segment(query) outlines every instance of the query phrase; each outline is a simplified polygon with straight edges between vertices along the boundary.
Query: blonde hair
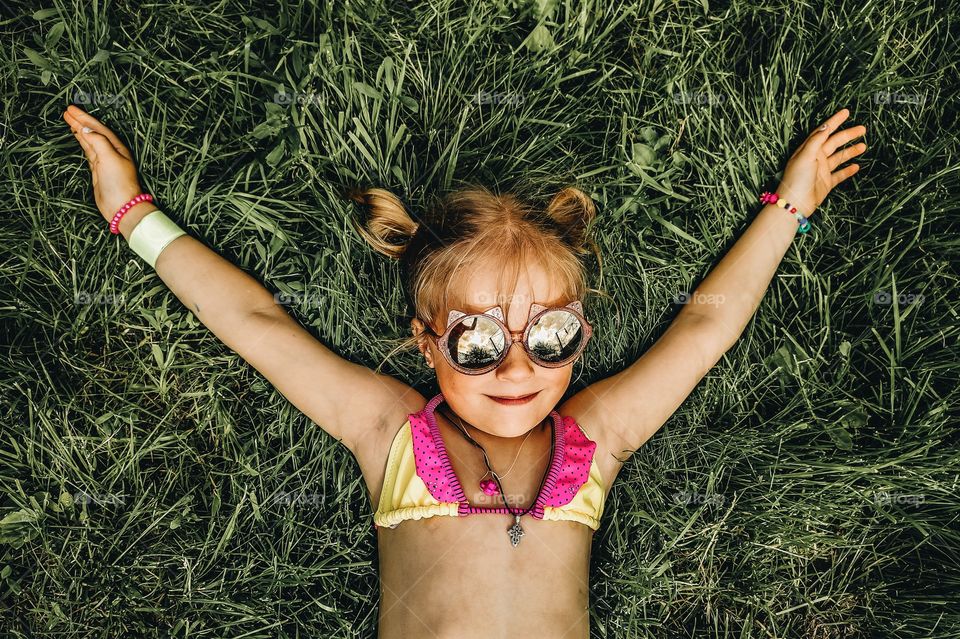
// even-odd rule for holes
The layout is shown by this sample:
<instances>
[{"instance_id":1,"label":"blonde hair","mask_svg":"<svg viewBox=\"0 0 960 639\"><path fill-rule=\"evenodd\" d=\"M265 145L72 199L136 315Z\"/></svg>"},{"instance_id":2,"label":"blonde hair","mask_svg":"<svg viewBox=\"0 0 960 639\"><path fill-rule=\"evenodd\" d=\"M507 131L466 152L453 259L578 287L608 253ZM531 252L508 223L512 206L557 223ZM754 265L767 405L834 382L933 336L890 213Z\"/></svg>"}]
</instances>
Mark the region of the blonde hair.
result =
<instances>
[{"instance_id":1,"label":"blonde hair","mask_svg":"<svg viewBox=\"0 0 960 639\"><path fill-rule=\"evenodd\" d=\"M353 226L375 251L401 261L404 278L404 294L415 315L438 335L444 332L447 308L463 308L462 287L457 287L458 275L495 261L500 266L498 290L502 291L504 282L511 278L515 288L521 264L537 263L558 282L564 294L572 300L582 300L587 292L604 293L587 287L587 272L581 258L592 253L598 260L602 284L602 258L588 231L596 216L596 208L591 198L575 187L562 188L544 207L532 206L513 193L496 194L484 186L471 184L434 201L425 216L414 219L397 196L382 188L349 191L349 197L367 210L367 220L363 224L351 218ZM511 294L485 304L485 309L500 304L508 317ZM398 351L416 345L418 337L413 336L403 340L383 361Z\"/></svg>"}]
</instances>

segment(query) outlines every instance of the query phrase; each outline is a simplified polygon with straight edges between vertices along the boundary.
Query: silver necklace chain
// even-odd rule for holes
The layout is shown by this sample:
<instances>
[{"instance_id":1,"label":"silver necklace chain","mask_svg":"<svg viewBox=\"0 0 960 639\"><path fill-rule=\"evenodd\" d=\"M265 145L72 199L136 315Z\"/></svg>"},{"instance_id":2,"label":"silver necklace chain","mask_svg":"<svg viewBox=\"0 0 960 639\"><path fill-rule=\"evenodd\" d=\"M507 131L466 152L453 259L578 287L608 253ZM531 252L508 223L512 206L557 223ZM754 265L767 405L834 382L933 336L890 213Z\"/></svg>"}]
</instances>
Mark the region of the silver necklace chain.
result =
<instances>
[{"instance_id":1,"label":"silver necklace chain","mask_svg":"<svg viewBox=\"0 0 960 639\"><path fill-rule=\"evenodd\" d=\"M484 448L470 436L460 424L458 418L457 422L450 420L467 439L476 447L480 448L483 454L485 464L490 472L494 476L505 507L509 513L513 514L514 518L514 523L507 530L512 546L517 547L521 537L525 534L520 524L520 517L530 512L536 503L536 501L521 513L515 513L506 502L505 494L500 483L500 476L491 469L488 457ZM554 438L552 435L551 440L551 454L550 458L551 462L546 469L537 493L537 498L539 498L553 459ZM533 428L527 434L527 438L532 433ZM514 465L519 457L519 449L517 457L514 461ZM521 449L526 440L526 436L524 441L521 445ZM512 464L508 474L513 467Z\"/></svg>"}]
</instances>

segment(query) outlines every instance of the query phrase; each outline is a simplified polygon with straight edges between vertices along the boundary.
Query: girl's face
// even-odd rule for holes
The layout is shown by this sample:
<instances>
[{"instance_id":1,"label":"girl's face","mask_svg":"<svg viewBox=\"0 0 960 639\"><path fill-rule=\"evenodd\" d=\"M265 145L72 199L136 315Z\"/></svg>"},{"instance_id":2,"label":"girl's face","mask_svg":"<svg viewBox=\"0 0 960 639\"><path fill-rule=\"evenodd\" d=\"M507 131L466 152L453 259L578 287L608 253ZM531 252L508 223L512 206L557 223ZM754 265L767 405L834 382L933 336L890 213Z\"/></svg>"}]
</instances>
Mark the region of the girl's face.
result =
<instances>
[{"instance_id":1,"label":"girl's face","mask_svg":"<svg viewBox=\"0 0 960 639\"><path fill-rule=\"evenodd\" d=\"M440 389L450 410L463 420L478 429L496 436L508 438L522 435L541 421L556 407L569 385L574 364L556 368L544 368L532 362L519 342L513 344L501 365L494 370L480 375L466 375L453 368L442 354L432 339L421 335L418 346L430 367L435 369ZM521 272L505 323L511 331L522 332L529 317L531 303L537 303L549 307L562 306L574 300L563 298L560 292L553 288L547 274L540 269L531 267L526 274ZM455 309L467 313L480 313L499 304L505 309L506 301L496 297L496 273L491 269L480 269L468 286L468 307ZM502 405L489 397L515 397L538 392L531 402L519 405ZM425 326L419 319L413 319L412 326L414 335L419 335Z\"/></svg>"}]
</instances>

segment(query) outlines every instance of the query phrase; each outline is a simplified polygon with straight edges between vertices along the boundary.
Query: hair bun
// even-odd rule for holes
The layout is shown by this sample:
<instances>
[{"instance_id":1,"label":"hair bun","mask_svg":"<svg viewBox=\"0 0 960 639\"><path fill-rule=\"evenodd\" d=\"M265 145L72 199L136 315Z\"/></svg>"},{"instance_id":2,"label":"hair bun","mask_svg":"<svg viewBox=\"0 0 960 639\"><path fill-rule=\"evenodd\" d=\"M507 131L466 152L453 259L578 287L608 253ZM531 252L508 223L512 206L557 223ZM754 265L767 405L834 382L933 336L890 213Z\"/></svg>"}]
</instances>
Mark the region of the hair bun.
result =
<instances>
[{"instance_id":1,"label":"hair bun","mask_svg":"<svg viewBox=\"0 0 960 639\"><path fill-rule=\"evenodd\" d=\"M349 190L348 197L365 208L368 213L366 223L359 223L355 218L350 219L357 231L376 251L393 258L398 259L402 257L409 245L411 239L416 233L420 225L409 215L400 199L388 190L377 188L363 190Z\"/></svg>"},{"instance_id":2,"label":"hair bun","mask_svg":"<svg viewBox=\"0 0 960 639\"><path fill-rule=\"evenodd\" d=\"M554 196L546 208L546 213L549 217L559 228L563 239L572 247L580 252L588 252L585 247L589 244L589 228L591 223L596 217L596 208L593 200L579 189L572 187L566 187Z\"/></svg>"}]
</instances>

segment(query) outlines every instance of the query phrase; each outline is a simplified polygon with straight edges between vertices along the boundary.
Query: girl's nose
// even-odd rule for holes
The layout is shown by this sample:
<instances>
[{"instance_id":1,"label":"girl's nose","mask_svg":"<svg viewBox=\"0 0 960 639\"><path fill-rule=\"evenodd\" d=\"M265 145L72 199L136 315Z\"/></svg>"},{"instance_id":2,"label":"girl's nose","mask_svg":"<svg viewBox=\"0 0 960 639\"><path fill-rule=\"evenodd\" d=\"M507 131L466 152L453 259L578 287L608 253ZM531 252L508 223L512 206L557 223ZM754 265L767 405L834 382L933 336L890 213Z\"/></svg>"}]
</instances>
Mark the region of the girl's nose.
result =
<instances>
[{"instance_id":1,"label":"girl's nose","mask_svg":"<svg viewBox=\"0 0 960 639\"><path fill-rule=\"evenodd\" d=\"M517 381L527 379L535 373L534 364L530 359L520 342L514 342L511 346L504 361L496 371L498 377L506 380Z\"/></svg>"}]
</instances>

